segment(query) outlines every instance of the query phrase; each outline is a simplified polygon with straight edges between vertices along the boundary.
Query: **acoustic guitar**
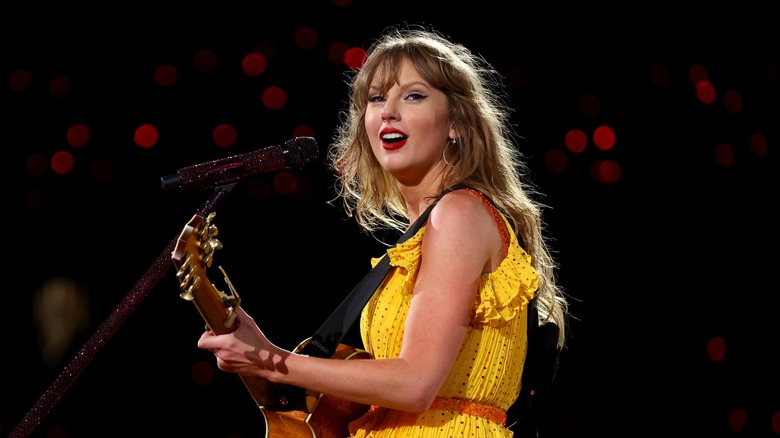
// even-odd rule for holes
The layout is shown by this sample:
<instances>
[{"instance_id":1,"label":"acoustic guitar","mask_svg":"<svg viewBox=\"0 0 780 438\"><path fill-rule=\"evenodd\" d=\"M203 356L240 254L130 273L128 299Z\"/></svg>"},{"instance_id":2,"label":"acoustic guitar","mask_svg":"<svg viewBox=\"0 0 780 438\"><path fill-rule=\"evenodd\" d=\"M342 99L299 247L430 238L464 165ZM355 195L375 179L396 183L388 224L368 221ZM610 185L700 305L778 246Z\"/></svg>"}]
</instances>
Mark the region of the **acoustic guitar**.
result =
<instances>
[{"instance_id":1,"label":"acoustic guitar","mask_svg":"<svg viewBox=\"0 0 780 438\"><path fill-rule=\"evenodd\" d=\"M367 405L348 401L320 393L315 393L290 385L278 385L257 376L239 375L245 386L265 419L265 438L344 438L349 435L347 424L369 410ZM216 214L212 212L205 217L196 213L181 231L172 254L172 259L181 291L180 297L193 303L206 323L206 329L218 334L230 333L238 328L236 312L241 304L241 300L223 268L218 266L228 287L228 292L219 289L208 279L207 272L212 265L215 251L224 247L217 238L218 230L213 221ZM340 343L331 358L343 360L370 358L368 352ZM308 343L309 339L300 343L293 351L298 352Z\"/></svg>"}]
</instances>

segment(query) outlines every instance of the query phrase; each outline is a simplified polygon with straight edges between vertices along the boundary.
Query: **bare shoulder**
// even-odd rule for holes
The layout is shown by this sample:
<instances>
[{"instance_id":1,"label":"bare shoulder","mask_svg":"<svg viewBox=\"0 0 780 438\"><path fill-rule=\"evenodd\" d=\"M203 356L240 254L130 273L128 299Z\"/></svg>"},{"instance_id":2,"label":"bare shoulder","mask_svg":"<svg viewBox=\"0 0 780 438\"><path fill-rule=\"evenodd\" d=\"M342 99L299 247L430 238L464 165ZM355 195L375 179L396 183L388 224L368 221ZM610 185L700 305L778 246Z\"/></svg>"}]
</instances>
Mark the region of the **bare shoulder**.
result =
<instances>
[{"instance_id":1,"label":"bare shoulder","mask_svg":"<svg viewBox=\"0 0 780 438\"><path fill-rule=\"evenodd\" d=\"M429 223L434 229L447 231L476 233L478 238L485 238L481 233L495 230L494 222L490 212L481 199L465 190L457 190L442 196L435 208L431 211Z\"/></svg>"},{"instance_id":2,"label":"bare shoulder","mask_svg":"<svg viewBox=\"0 0 780 438\"><path fill-rule=\"evenodd\" d=\"M470 272L476 275L493 271L503 256L503 245L501 235L490 211L484 204L482 199L464 190L458 190L445 195L431 212L423 243L423 252L431 255L433 260L445 260L448 267L465 273Z\"/></svg>"}]
</instances>

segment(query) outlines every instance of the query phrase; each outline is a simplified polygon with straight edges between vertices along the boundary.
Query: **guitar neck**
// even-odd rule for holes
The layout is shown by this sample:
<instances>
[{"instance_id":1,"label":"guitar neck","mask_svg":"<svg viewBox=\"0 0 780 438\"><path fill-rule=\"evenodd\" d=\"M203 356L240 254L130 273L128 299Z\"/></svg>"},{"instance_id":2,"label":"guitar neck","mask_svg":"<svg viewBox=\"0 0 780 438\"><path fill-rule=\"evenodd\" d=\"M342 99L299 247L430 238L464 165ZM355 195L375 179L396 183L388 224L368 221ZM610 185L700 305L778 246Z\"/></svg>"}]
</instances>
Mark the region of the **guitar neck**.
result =
<instances>
[{"instance_id":1,"label":"guitar neck","mask_svg":"<svg viewBox=\"0 0 780 438\"><path fill-rule=\"evenodd\" d=\"M276 384L258 376L238 375L265 418L266 438L343 438L348 436L348 423L367 411L369 406L321 394L314 394L296 386ZM206 323L207 329L217 334L231 333L238 328L237 312L240 306L240 299L224 270L220 267L230 293L221 292L207 277L207 268L211 267L215 251L223 247L216 238L217 228L212 223L215 214L211 213L205 218L196 214L184 228L172 253L172 260L177 270L176 275L180 283L180 297L193 303ZM332 359L365 359L370 357L366 352L339 343ZM299 354L311 339L306 339L294 351Z\"/></svg>"},{"instance_id":2,"label":"guitar neck","mask_svg":"<svg viewBox=\"0 0 780 438\"><path fill-rule=\"evenodd\" d=\"M192 302L206 323L207 329L218 335L230 333L238 328L236 313L242 301L224 270L219 266L230 293L219 290L208 278L207 271L212 265L215 251L222 248L222 244L216 237L218 230L212 222L216 214L212 213L206 218L196 214L188 223L180 235L176 246L172 254L172 260L177 270L176 275L180 282L181 298ZM305 402L305 393L298 388L276 385L266 379L255 376L240 375L241 379L255 402L258 406L281 411L293 409L301 409Z\"/></svg>"}]
</instances>

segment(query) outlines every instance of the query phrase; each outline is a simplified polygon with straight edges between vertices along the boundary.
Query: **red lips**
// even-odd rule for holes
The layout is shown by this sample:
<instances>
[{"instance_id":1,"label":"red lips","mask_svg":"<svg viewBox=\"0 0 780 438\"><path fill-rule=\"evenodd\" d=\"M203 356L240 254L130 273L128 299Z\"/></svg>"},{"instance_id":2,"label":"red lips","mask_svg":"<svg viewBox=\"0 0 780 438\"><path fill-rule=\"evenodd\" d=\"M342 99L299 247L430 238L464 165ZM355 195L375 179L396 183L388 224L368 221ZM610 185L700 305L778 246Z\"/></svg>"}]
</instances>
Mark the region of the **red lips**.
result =
<instances>
[{"instance_id":1,"label":"red lips","mask_svg":"<svg viewBox=\"0 0 780 438\"><path fill-rule=\"evenodd\" d=\"M394 150L399 149L405 145L407 141L408 140L404 139L398 141L389 143L387 142L382 141L383 148L386 150Z\"/></svg>"}]
</instances>

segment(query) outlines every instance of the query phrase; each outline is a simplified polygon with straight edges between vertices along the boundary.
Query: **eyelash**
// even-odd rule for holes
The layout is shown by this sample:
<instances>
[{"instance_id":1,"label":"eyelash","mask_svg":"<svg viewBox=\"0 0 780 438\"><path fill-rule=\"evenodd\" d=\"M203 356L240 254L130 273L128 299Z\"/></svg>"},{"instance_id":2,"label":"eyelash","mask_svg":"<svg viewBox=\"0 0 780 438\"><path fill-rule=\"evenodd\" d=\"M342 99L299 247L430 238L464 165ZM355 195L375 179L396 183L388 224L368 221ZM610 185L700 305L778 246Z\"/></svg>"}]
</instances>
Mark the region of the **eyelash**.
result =
<instances>
[{"instance_id":1,"label":"eyelash","mask_svg":"<svg viewBox=\"0 0 780 438\"><path fill-rule=\"evenodd\" d=\"M422 93L416 92L411 92L406 95L403 99L409 99L417 101L418 100L424 100L427 96ZM382 100L385 96L379 94L373 95L368 97L368 102L378 102Z\"/></svg>"}]
</instances>

